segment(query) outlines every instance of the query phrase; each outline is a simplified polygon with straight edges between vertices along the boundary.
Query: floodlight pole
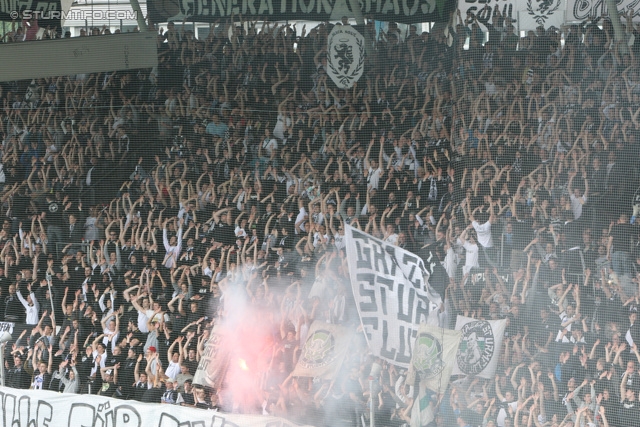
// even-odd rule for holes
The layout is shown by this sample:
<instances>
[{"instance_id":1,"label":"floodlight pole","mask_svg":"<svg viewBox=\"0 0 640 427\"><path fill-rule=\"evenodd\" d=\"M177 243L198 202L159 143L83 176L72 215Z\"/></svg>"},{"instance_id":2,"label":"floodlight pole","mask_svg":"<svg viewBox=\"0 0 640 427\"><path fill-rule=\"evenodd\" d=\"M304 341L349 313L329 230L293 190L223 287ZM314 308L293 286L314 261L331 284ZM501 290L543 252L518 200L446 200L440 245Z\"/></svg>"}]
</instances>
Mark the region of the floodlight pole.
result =
<instances>
[{"instance_id":1,"label":"floodlight pole","mask_svg":"<svg viewBox=\"0 0 640 427\"><path fill-rule=\"evenodd\" d=\"M130 4L133 10L136 15L138 26L141 32L145 32L148 31L147 25L138 0L130 0Z\"/></svg>"}]
</instances>

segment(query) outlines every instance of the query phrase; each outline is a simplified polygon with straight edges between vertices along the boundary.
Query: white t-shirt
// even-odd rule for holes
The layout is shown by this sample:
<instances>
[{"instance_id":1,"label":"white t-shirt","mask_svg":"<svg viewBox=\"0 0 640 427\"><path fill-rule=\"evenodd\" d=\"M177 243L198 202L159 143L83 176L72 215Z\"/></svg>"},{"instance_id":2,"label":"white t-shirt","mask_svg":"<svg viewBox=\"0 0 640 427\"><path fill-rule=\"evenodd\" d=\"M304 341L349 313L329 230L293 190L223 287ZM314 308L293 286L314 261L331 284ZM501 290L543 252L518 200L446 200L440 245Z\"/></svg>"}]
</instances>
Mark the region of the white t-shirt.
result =
<instances>
[{"instance_id":1,"label":"white t-shirt","mask_svg":"<svg viewBox=\"0 0 640 427\"><path fill-rule=\"evenodd\" d=\"M485 248L493 248L493 241L491 231L491 222L489 221L481 225L477 221L473 221L472 225L475 230L477 234L478 239L478 243Z\"/></svg>"},{"instance_id":2,"label":"white t-shirt","mask_svg":"<svg viewBox=\"0 0 640 427\"><path fill-rule=\"evenodd\" d=\"M578 198L573 194L570 194L571 208L571 209L573 213L575 221L576 220L580 218L582 214L583 205L587 200L585 196Z\"/></svg>"},{"instance_id":3,"label":"white t-shirt","mask_svg":"<svg viewBox=\"0 0 640 427\"><path fill-rule=\"evenodd\" d=\"M278 144L276 139L265 139L262 144L263 149L265 150L269 157L270 156L271 156L273 150L278 148Z\"/></svg>"},{"instance_id":4,"label":"white t-shirt","mask_svg":"<svg viewBox=\"0 0 640 427\"><path fill-rule=\"evenodd\" d=\"M398 241L398 235L395 233L393 233L383 240L393 245L396 245Z\"/></svg>"},{"instance_id":5,"label":"white t-shirt","mask_svg":"<svg viewBox=\"0 0 640 427\"><path fill-rule=\"evenodd\" d=\"M476 268L479 267L478 258L479 249L477 244L473 244L467 241L462 242L459 238L457 242L464 247L466 253L465 264L463 267L463 274L466 274L470 272L472 268Z\"/></svg>"},{"instance_id":6,"label":"white t-shirt","mask_svg":"<svg viewBox=\"0 0 640 427\"><path fill-rule=\"evenodd\" d=\"M372 167L369 167L367 180L368 182L368 186L369 190L373 189L378 190L381 171L380 168L373 169Z\"/></svg>"},{"instance_id":7,"label":"white t-shirt","mask_svg":"<svg viewBox=\"0 0 640 427\"><path fill-rule=\"evenodd\" d=\"M236 237L242 238L245 238L247 235L245 229L240 226L236 226L235 231L234 230Z\"/></svg>"},{"instance_id":8,"label":"white t-shirt","mask_svg":"<svg viewBox=\"0 0 640 427\"><path fill-rule=\"evenodd\" d=\"M174 363L173 361L169 361L167 369L165 371L165 375L170 378L174 378L175 379L180 372L180 364L178 363Z\"/></svg>"},{"instance_id":9,"label":"white t-shirt","mask_svg":"<svg viewBox=\"0 0 640 427\"><path fill-rule=\"evenodd\" d=\"M306 221L303 221L304 219L307 215L306 211L304 207L300 208L300 209L295 221L296 221L296 224L299 223L299 227L302 232L306 232L306 228L305 227Z\"/></svg>"},{"instance_id":10,"label":"white t-shirt","mask_svg":"<svg viewBox=\"0 0 640 427\"><path fill-rule=\"evenodd\" d=\"M505 423L504 424L506 417L507 419L507 410L503 408L502 407L499 411L496 421L497 426L500 427L504 427ZM517 410L517 401L514 401L506 404L510 407L511 407L514 412ZM502 402L505 403L507 399L503 399Z\"/></svg>"}]
</instances>

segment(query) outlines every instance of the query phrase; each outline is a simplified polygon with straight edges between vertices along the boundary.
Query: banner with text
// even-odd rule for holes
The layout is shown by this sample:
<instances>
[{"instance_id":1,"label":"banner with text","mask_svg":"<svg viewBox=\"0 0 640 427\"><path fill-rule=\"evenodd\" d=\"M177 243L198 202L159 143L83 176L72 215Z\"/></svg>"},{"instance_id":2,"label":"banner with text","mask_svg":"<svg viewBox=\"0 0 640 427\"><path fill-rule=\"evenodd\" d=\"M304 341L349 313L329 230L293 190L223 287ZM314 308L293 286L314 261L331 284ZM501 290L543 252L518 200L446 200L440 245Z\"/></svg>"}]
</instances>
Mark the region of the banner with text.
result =
<instances>
[{"instance_id":1,"label":"banner with text","mask_svg":"<svg viewBox=\"0 0 640 427\"><path fill-rule=\"evenodd\" d=\"M333 380L339 370L348 351L352 335L348 329L342 326L319 321L315 321L312 325L302 349L299 360L292 374L295 377L309 377Z\"/></svg>"},{"instance_id":2,"label":"banner with text","mask_svg":"<svg viewBox=\"0 0 640 427\"><path fill-rule=\"evenodd\" d=\"M608 8L605 0L567 0L566 11L566 18L568 22L577 21L581 21L598 17L605 15L611 15L608 10ZM618 13L623 12L628 14L632 8L634 11L633 21L637 22L640 21L640 2L637 0L616 0L616 2Z\"/></svg>"},{"instance_id":3,"label":"banner with text","mask_svg":"<svg viewBox=\"0 0 640 427\"><path fill-rule=\"evenodd\" d=\"M15 425L35 427L57 426L61 427L96 426L125 427L141 426L150 427L186 427L205 426L228 427L293 427L297 425L283 419L269 416L229 414L174 405L162 405L120 400L92 395L63 394L46 391L20 390L5 387L0 389L0 402L4 416L0 418L0 427L10 427Z\"/></svg>"},{"instance_id":4,"label":"banner with text","mask_svg":"<svg viewBox=\"0 0 640 427\"><path fill-rule=\"evenodd\" d=\"M221 331L221 326L217 323L212 329L210 333L210 337L205 346L205 349L199 363L193 379L193 384L205 386L213 388L220 388L227 373L230 355L230 350L228 346L223 345L224 337Z\"/></svg>"},{"instance_id":5,"label":"banner with text","mask_svg":"<svg viewBox=\"0 0 640 427\"><path fill-rule=\"evenodd\" d=\"M398 366L408 368L411 360L411 347L418 333L417 325L428 322L430 313L440 306L442 300L433 292L428 283L428 272L421 258L410 252L380 240L345 224L346 251L352 288L362 325L371 351L376 355Z\"/></svg>"},{"instance_id":6,"label":"banner with text","mask_svg":"<svg viewBox=\"0 0 640 427\"><path fill-rule=\"evenodd\" d=\"M466 0L460 2L460 9L463 19L469 14L476 17L481 28L486 31L487 23L492 23L497 9L502 16L511 18L514 23L513 25L517 28L516 21L520 19L519 26L520 30L532 30L542 24L545 28L552 26L560 27L564 23L565 5L565 0L550 0L546 1L526 0Z\"/></svg>"},{"instance_id":7,"label":"banner with text","mask_svg":"<svg viewBox=\"0 0 640 427\"><path fill-rule=\"evenodd\" d=\"M493 378L498 364L501 351L502 341L507 321L505 320L479 320L458 315L455 329L461 332L462 335L459 348L455 357L456 361L454 365L453 374L461 374L470 375L482 378Z\"/></svg>"},{"instance_id":8,"label":"banner with text","mask_svg":"<svg viewBox=\"0 0 640 427\"><path fill-rule=\"evenodd\" d=\"M301 20L306 21L339 21L343 16L354 17L353 8L360 7L362 14L370 16L375 20L408 23L435 22L447 22L457 6L457 0L175 0L149 0L147 4L151 20L156 23L172 21L181 21L185 18L194 22L214 22L240 15L244 18L255 20L267 19L273 21Z\"/></svg>"}]
</instances>

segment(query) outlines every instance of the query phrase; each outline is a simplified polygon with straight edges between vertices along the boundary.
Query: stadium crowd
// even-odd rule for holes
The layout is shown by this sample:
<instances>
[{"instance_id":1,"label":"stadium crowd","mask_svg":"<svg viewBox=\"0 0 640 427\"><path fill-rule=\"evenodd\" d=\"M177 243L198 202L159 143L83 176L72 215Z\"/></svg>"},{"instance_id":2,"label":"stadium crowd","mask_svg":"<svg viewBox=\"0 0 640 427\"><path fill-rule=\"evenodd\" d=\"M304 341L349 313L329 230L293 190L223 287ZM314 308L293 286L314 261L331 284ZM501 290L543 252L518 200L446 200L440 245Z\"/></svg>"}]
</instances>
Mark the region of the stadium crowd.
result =
<instances>
[{"instance_id":1,"label":"stadium crowd","mask_svg":"<svg viewBox=\"0 0 640 427\"><path fill-rule=\"evenodd\" d=\"M0 232L0 319L29 326L5 352L7 386L99 395L233 412L241 410L224 391L193 387L192 380L213 326L234 311L224 294L241 290L250 308L274 320L272 353L260 382L261 406L249 410L316 426L353 426L366 422L373 399L377 426L408 426L418 387L404 383L405 372L370 355L361 332L339 376L331 382L290 376L313 320L359 327L346 261L343 225L351 225L424 257L439 257L429 283L443 296L450 319L460 314L481 319L509 319L495 379L455 378L447 392L422 405L432 405L437 416L430 426L634 426L640 418L640 342L637 203L640 113L640 30L627 18L625 30L636 37L632 46L616 41L610 20L604 18L561 28L541 28L520 39L512 21L495 13L489 23L458 14L456 32L417 33L414 26L404 36L393 23L376 37L373 23L363 28L371 45L364 76L348 91L336 88L326 71L327 23L299 33L295 25L247 22L246 29L214 31L203 41L173 23L159 32L159 66L151 70L90 74L1 84L2 154L1 170L3 223ZM373 371L376 383L371 394L368 378ZM479 24L489 28L488 42Z\"/></svg>"}]
</instances>

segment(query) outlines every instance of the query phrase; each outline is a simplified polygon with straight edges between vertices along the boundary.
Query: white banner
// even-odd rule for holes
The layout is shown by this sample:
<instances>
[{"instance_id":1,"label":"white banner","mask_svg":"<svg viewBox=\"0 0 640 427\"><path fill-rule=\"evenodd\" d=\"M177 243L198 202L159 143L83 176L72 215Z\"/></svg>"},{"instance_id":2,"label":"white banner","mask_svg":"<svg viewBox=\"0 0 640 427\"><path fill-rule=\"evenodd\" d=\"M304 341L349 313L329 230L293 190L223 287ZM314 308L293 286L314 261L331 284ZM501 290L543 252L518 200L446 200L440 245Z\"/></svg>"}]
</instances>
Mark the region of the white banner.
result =
<instances>
[{"instance_id":1,"label":"white banner","mask_svg":"<svg viewBox=\"0 0 640 427\"><path fill-rule=\"evenodd\" d=\"M365 61L365 43L364 38L359 32L349 25L336 25L328 36L327 63L327 72L333 81L339 88L346 89L353 87L354 83L358 81L363 74Z\"/></svg>"},{"instance_id":2,"label":"white banner","mask_svg":"<svg viewBox=\"0 0 640 427\"><path fill-rule=\"evenodd\" d=\"M414 383L416 376L419 378L421 386L436 393L444 393L447 387L452 374L453 364L450 362L457 354L462 335L460 331L449 330L425 324L420 324L413 348L414 349L407 376L406 383L410 385Z\"/></svg>"},{"instance_id":3,"label":"white banner","mask_svg":"<svg viewBox=\"0 0 640 427\"><path fill-rule=\"evenodd\" d=\"M291 375L295 377L309 377L333 380L341 367L349 348L352 335L349 330L345 327L320 321L315 321L311 327L301 352L297 365Z\"/></svg>"},{"instance_id":4,"label":"white banner","mask_svg":"<svg viewBox=\"0 0 640 427\"><path fill-rule=\"evenodd\" d=\"M382 241L345 224L346 251L353 293L363 328L371 351L376 355L398 366L408 368L411 360L411 347L418 333L418 325L428 322L430 312L441 305L441 299L430 290L428 283L428 272L421 258L410 252Z\"/></svg>"},{"instance_id":5,"label":"white banner","mask_svg":"<svg viewBox=\"0 0 640 427\"><path fill-rule=\"evenodd\" d=\"M6 387L0 389L0 399L3 415L0 419L0 427L11 427L15 425L34 427L76 427L93 426L116 427L189 427L203 426L222 427L293 427L297 425L280 418L264 416L229 414L175 405L153 404L121 400L91 395L63 394L45 391L19 390Z\"/></svg>"},{"instance_id":6,"label":"white banner","mask_svg":"<svg viewBox=\"0 0 640 427\"><path fill-rule=\"evenodd\" d=\"M210 338L206 343L204 352L199 363L193 379L193 384L205 386L213 388L220 388L227 372L230 357L229 346L223 346L223 337L220 325L216 324L212 329L210 333Z\"/></svg>"},{"instance_id":7,"label":"white banner","mask_svg":"<svg viewBox=\"0 0 640 427\"><path fill-rule=\"evenodd\" d=\"M578 21L582 21L599 17L605 14L611 15L608 10L605 0L566 0L566 20L569 22ZM634 14L633 21L636 22L640 21L640 0L616 0L617 7L619 12L629 13L630 9L634 9Z\"/></svg>"},{"instance_id":8,"label":"white banner","mask_svg":"<svg viewBox=\"0 0 640 427\"><path fill-rule=\"evenodd\" d=\"M523 31L535 30L538 26L542 25L546 28L553 27L559 28L565 23L565 0L555 0L551 6L548 6L545 1L537 2L536 1L524 3L518 6L517 16L518 18L518 28Z\"/></svg>"},{"instance_id":9,"label":"white banner","mask_svg":"<svg viewBox=\"0 0 640 427\"><path fill-rule=\"evenodd\" d=\"M453 364L448 362L455 357L462 334L458 331L449 330L425 324L421 324L413 347L414 351L405 384L413 385L417 375L420 380L418 397L412 409L411 420L411 427L421 427L426 425L434 419L436 406L432 404L432 397L445 392L450 380Z\"/></svg>"},{"instance_id":10,"label":"white banner","mask_svg":"<svg viewBox=\"0 0 640 427\"><path fill-rule=\"evenodd\" d=\"M519 27L522 30L532 30L540 25L544 25L546 29L551 26L555 26L559 28L564 22L565 5L565 0L547 0L543 1L537 0L465 0L459 2L459 8L463 19L465 19L468 13L477 17L478 22L482 30L486 31L486 23L493 22L493 17L497 8L502 16L511 18L513 22L514 27L518 28L516 21L520 18Z\"/></svg>"},{"instance_id":11,"label":"white banner","mask_svg":"<svg viewBox=\"0 0 640 427\"><path fill-rule=\"evenodd\" d=\"M455 329L461 332L462 335L459 348L455 357L457 362L454 365L453 374L459 374L470 375L482 378L493 378L498 364L501 351L502 339L503 339L507 321L503 320L490 321L474 319L458 315Z\"/></svg>"},{"instance_id":12,"label":"white banner","mask_svg":"<svg viewBox=\"0 0 640 427\"><path fill-rule=\"evenodd\" d=\"M14 330L15 323L11 322L0 322L0 333L3 332L8 332L11 334L13 334L13 328Z\"/></svg>"}]
</instances>

